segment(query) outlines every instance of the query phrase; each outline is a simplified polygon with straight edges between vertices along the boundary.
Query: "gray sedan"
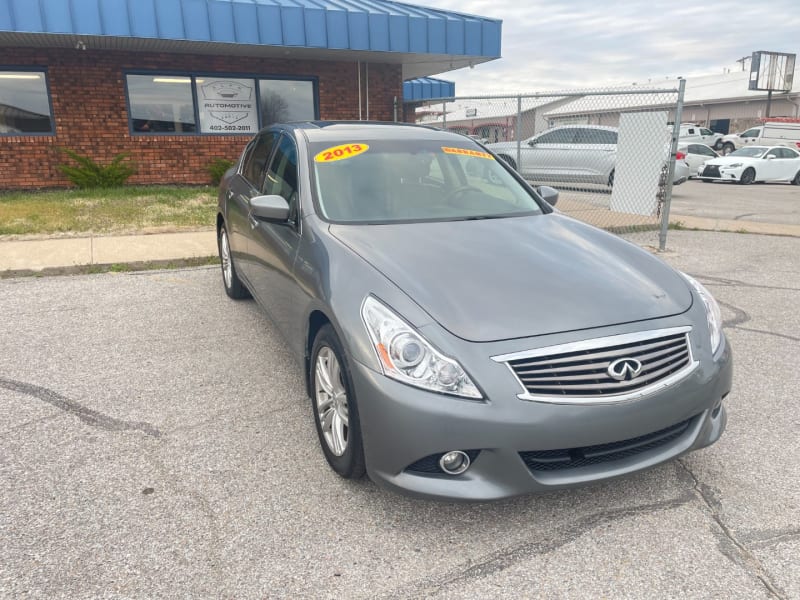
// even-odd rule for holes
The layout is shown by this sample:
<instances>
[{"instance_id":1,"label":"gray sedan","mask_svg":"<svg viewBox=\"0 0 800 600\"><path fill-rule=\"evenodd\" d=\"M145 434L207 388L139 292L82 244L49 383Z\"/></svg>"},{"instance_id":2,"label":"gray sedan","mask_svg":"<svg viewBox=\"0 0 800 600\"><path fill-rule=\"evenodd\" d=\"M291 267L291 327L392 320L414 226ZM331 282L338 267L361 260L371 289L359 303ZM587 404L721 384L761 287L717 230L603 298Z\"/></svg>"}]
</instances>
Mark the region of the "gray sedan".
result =
<instances>
[{"instance_id":1,"label":"gray sedan","mask_svg":"<svg viewBox=\"0 0 800 600\"><path fill-rule=\"evenodd\" d=\"M732 363L716 302L701 284L621 239L559 214L553 207L558 194L550 188L533 189L501 160L465 136L410 125L311 122L266 128L251 141L221 184L217 225L224 288L231 298L254 297L274 321L303 367L322 452L336 473L351 479L368 474L377 484L420 496L484 500L583 484L640 471L717 441L727 422L723 400L731 389Z\"/></svg>"}]
</instances>

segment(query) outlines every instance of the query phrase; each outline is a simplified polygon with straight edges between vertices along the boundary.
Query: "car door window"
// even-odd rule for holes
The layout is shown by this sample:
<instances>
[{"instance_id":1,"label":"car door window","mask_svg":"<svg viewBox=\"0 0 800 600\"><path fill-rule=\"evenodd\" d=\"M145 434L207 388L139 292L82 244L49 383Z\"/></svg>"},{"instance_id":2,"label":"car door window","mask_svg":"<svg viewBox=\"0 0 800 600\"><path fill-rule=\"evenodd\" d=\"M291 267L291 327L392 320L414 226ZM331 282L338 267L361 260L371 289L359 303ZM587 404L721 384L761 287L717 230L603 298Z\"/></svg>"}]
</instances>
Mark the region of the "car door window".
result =
<instances>
[{"instance_id":1,"label":"car door window","mask_svg":"<svg viewBox=\"0 0 800 600\"><path fill-rule=\"evenodd\" d=\"M780 151L781 155L782 158L791 159L795 159L799 157L798 153L789 148L781 148Z\"/></svg>"},{"instance_id":2,"label":"car door window","mask_svg":"<svg viewBox=\"0 0 800 600\"><path fill-rule=\"evenodd\" d=\"M758 129L750 129L741 134L741 137L747 138L748 137L758 137L759 131Z\"/></svg>"},{"instance_id":3,"label":"car door window","mask_svg":"<svg viewBox=\"0 0 800 600\"><path fill-rule=\"evenodd\" d=\"M701 131L701 135L706 136L714 135L713 134L712 130L701 128L700 133Z\"/></svg>"},{"instance_id":4,"label":"car door window","mask_svg":"<svg viewBox=\"0 0 800 600\"><path fill-rule=\"evenodd\" d=\"M701 145L695 145L690 150L693 154L697 154L710 157L717 157L718 155L711 149L705 146Z\"/></svg>"},{"instance_id":5,"label":"car door window","mask_svg":"<svg viewBox=\"0 0 800 600\"><path fill-rule=\"evenodd\" d=\"M776 158L781 158L780 153L780 149L774 149L770 151L763 157L766 159L771 158L769 157Z\"/></svg>"},{"instance_id":6,"label":"car door window","mask_svg":"<svg viewBox=\"0 0 800 600\"><path fill-rule=\"evenodd\" d=\"M242 176L257 190L261 188L261 183L263 179L265 168L275 142L276 134L271 132L267 132L259 135L253 143L252 147L244 162L242 170Z\"/></svg>"},{"instance_id":7,"label":"car door window","mask_svg":"<svg viewBox=\"0 0 800 600\"><path fill-rule=\"evenodd\" d=\"M539 144L570 144L574 143L576 129L567 128L569 129L559 129L548 132L533 140L534 143Z\"/></svg>"},{"instance_id":8,"label":"car door window","mask_svg":"<svg viewBox=\"0 0 800 600\"><path fill-rule=\"evenodd\" d=\"M299 210L298 201L298 181L297 150L294 142L288 135L283 135L279 142L267 172L264 182L263 193L269 195L279 195L286 199L290 209L290 220L296 222Z\"/></svg>"},{"instance_id":9,"label":"car door window","mask_svg":"<svg viewBox=\"0 0 800 600\"><path fill-rule=\"evenodd\" d=\"M617 136L616 132L600 129L581 128L576 130L575 141L576 144L609 144L613 145L617 143Z\"/></svg>"}]
</instances>

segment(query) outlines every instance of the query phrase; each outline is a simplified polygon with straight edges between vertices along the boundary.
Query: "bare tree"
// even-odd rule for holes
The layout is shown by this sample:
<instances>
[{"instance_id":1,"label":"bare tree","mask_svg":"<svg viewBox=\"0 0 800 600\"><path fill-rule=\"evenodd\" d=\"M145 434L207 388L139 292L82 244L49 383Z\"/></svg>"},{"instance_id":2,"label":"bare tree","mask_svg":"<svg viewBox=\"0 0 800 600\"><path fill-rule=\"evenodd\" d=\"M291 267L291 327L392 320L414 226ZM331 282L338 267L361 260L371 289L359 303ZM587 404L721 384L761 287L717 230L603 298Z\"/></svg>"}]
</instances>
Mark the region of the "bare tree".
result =
<instances>
[{"instance_id":1,"label":"bare tree","mask_svg":"<svg viewBox=\"0 0 800 600\"><path fill-rule=\"evenodd\" d=\"M289 117L289 106L287 100L279 94L274 92L268 92L262 95L261 105L262 113L262 122L266 125L287 121Z\"/></svg>"}]
</instances>

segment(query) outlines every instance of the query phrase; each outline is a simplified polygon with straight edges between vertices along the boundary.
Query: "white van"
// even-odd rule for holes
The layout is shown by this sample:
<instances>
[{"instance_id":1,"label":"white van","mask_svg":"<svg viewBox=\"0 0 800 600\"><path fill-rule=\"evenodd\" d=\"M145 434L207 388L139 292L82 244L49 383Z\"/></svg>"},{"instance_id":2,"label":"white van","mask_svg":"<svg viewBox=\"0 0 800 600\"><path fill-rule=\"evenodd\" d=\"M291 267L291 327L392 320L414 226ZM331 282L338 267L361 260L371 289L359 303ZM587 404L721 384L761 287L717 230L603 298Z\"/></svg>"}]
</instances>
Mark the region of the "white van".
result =
<instances>
[{"instance_id":1,"label":"white van","mask_svg":"<svg viewBox=\"0 0 800 600\"><path fill-rule=\"evenodd\" d=\"M772 146L779 145L786 146L796 149L800 149L800 119L766 120L763 125L751 128L740 134L730 134L722 137L722 150L721 154L725 155L729 154L735 150L747 145Z\"/></svg>"}]
</instances>

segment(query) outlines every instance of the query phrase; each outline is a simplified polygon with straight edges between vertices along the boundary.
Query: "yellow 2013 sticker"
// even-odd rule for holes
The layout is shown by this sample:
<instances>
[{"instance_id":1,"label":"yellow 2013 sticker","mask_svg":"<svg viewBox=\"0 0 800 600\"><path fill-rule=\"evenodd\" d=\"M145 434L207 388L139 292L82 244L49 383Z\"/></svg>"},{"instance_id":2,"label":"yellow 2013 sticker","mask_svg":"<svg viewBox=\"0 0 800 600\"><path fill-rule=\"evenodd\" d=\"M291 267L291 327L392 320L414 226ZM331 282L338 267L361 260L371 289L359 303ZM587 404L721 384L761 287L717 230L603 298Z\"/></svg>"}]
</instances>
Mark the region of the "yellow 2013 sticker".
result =
<instances>
[{"instance_id":1,"label":"yellow 2013 sticker","mask_svg":"<svg viewBox=\"0 0 800 600\"><path fill-rule=\"evenodd\" d=\"M473 157L489 159L494 161L494 157L490 154L485 152L461 148L451 147L442 147L442 152L450 154L455 154Z\"/></svg>"},{"instance_id":2,"label":"yellow 2013 sticker","mask_svg":"<svg viewBox=\"0 0 800 600\"><path fill-rule=\"evenodd\" d=\"M365 152L369 149L369 145L362 143L352 143L350 144L344 144L329 148L318 153L314 158L315 162L330 162L342 160L354 157Z\"/></svg>"}]
</instances>

